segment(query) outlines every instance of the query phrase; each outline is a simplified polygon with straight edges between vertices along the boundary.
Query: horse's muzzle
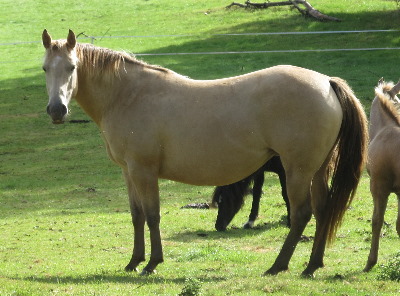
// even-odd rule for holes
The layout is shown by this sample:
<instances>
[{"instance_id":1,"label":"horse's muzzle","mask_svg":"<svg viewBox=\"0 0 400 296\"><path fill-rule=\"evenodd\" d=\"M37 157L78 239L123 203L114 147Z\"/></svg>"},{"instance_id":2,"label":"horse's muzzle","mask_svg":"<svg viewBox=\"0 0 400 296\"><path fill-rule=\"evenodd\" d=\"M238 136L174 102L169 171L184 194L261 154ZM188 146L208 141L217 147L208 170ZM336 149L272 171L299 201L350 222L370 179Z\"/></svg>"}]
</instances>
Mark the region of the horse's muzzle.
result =
<instances>
[{"instance_id":1,"label":"horse's muzzle","mask_svg":"<svg viewBox=\"0 0 400 296\"><path fill-rule=\"evenodd\" d=\"M68 110L66 106L62 103L57 103L55 104L50 104L47 106L47 110L48 116L49 114L52 119L52 123L55 124L59 124L64 123L64 121L65 117L68 112Z\"/></svg>"}]
</instances>

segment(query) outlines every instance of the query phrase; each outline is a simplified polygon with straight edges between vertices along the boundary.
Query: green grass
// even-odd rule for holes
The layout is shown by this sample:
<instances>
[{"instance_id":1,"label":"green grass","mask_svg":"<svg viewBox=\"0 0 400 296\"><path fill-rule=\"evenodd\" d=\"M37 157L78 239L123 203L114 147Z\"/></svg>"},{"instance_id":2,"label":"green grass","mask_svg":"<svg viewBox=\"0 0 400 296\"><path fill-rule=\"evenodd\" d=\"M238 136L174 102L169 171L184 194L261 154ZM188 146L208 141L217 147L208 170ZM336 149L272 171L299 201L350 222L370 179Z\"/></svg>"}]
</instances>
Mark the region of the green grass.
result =
<instances>
[{"instance_id":1,"label":"green grass","mask_svg":"<svg viewBox=\"0 0 400 296\"><path fill-rule=\"evenodd\" d=\"M235 218L229 232L219 233L213 230L217 211L179 209L188 203L209 201L212 187L197 187L161 180L162 218L161 226L165 260L158 268L158 274L148 277L123 272L132 252L132 229L125 187L119 168L108 160L98 129L93 123L53 126L45 112L47 97L41 63L44 50L40 42L43 29L47 28L54 38L65 38L69 28L93 36L120 36L191 35L182 37L96 38L96 45L138 53L347 48L376 47L400 47L399 32L385 33L283 36L218 36L214 34L256 32L286 32L375 29L399 29L399 11L396 1L318 1L312 4L324 13L341 18L342 23L322 23L303 18L294 10L280 8L263 11L225 10L230 1L103 1L15 1L3 0L0 15L1 36L0 45L0 193L0 295L177 295L184 290L199 284L203 295L259 295L272 293L278 295L396 295L400 292L398 282L378 278L382 268L378 266L366 275L362 271L369 252L372 202L368 187L369 179L365 173L355 199L332 247L326 250L325 268L318 270L314 280L304 279L299 276L309 258L312 242L300 242L290 264L290 271L271 277L260 276L272 265L288 231L284 224L285 207L276 176L267 174L260 216L255 230L236 229L244 223L249 212L250 202ZM145 61L164 66L194 78L210 79L241 74L277 64L293 64L347 79L368 111L373 95L373 89L380 77L392 80L399 79L397 63L399 50L388 51L285 53L216 55L144 56ZM387 264L399 251L399 240L394 227L397 208L395 197L390 196L378 264ZM86 115L73 102L71 119L87 119ZM312 219L305 231L306 236L314 236L315 223ZM34 43L10 44L17 41Z\"/></svg>"}]
</instances>

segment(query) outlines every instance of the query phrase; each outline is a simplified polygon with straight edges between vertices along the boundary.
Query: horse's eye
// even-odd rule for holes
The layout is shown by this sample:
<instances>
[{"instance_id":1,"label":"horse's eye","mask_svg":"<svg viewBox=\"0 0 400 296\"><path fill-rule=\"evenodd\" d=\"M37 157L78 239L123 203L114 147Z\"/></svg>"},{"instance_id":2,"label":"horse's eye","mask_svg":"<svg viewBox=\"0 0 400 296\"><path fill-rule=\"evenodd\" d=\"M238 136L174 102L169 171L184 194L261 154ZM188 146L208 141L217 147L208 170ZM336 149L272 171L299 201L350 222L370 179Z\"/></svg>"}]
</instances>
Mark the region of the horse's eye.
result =
<instances>
[{"instance_id":1,"label":"horse's eye","mask_svg":"<svg viewBox=\"0 0 400 296\"><path fill-rule=\"evenodd\" d=\"M76 66L74 65L72 65L70 69L72 73L76 68Z\"/></svg>"}]
</instances>

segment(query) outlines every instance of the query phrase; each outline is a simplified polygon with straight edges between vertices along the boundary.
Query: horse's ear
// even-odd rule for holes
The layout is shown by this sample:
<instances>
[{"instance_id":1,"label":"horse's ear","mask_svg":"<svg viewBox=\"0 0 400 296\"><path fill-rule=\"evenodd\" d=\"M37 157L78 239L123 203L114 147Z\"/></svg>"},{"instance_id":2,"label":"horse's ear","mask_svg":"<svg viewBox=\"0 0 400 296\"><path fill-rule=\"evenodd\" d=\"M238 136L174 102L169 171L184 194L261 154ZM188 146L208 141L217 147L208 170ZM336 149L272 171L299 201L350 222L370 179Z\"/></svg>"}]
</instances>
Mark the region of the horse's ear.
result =
<instances>
[{"instance_id":1,"label":"horse's ear","mask_svg":"<svg viewBox=\"0 0 400 296\"><path fill-rule=\"evenodd\" d=\"M389 91L388 92L388 93L393 99L399 92L400 94L400 79L399 82Z\"/></svg>"},{"instance_id":2,"label":"horse's ear","mask_svg":"<svg viewBox=\"0 0 400 296\"><path fill-rule=\"evenodd\" d=\"M385 78L381 77L378 82L378 85L380 85L384 83L384 79Z\"/></svg>"},{"instance_id":3,"label":"horse's ear","mask_svg":"<svg viewBox=\"0 0 400 296\"><path fill-rule=\"evenodd\" d=\"M71 30L69 30L69 33L67 39L67 48L70 50L74 49L74 48L76 44L76 38L74 32Z\"/></svg>"},{"instance_id":4,"label":"horse's ear","mask_svg":"<svg viewBox=\"0 0 400 296\"><path fill-rule=\"evenodd\" d=\"M48 33L46 29L45 28L42 34L42 40L43 44L46 49L50 48L51 43L52 41L51 37Z\"/></svg>"}]
</instances>

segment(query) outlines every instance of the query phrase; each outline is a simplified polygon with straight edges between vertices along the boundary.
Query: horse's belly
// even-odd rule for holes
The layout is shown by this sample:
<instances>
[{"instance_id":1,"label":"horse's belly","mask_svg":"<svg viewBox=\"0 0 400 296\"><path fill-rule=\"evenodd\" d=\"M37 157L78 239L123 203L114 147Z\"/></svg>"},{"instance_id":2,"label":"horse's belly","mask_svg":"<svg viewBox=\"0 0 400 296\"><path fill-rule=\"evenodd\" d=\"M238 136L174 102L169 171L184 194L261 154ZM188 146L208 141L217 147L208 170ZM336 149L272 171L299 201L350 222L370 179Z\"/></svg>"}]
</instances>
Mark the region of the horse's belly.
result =
<instances>
[{"instance_id":1,"label":"horse's belly","mask_svg":"<svg viewBox=\"0 0 400 296\"><path fill-rule=\"evenodd\" d=\"M267 149L251 149L251 146L247 146L247 152L239 149L223 149L222 144L220 148L216 150L200 149L202 148L184 151L177 149L176 153L163 156L160 163L159 177L184 183L195 185L206 185L215 186L231 184L240 180L252 174L266 162L274 153Z\"/></svg>"}]
</instances>

